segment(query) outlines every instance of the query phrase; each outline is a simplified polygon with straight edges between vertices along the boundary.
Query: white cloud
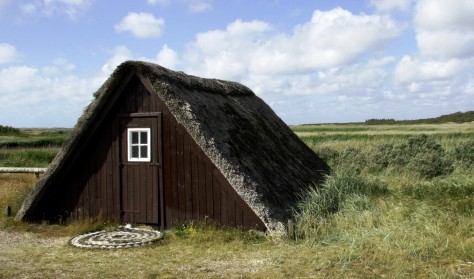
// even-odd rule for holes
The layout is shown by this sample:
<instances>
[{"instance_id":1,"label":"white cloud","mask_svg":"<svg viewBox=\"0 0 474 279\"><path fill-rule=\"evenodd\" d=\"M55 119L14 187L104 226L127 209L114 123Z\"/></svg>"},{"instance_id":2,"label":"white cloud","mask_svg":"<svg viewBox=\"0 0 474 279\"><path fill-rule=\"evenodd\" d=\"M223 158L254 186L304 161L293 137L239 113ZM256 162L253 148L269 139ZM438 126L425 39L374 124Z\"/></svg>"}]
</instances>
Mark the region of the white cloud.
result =
<instances>
[{"instance_id":1,"label":"white cloud","mask_svg":"<svg viewBox=\"0 0 474 279\"><path fill-rule=\"evenodd\" d=\"M190 44L184 58L185 64L189 67L185 70L202 76L231 79L235 80L248 73L249 64L252 56L259 47L263 44L266 37L266 33L271 29L270 25L261 21L244 22L240 20L237 20L227 26L226 30L215 30L204 33L198 34L195 41Z\"/></svg>"},{"instance_id":2,"label":"white cloud","mask_svg":"<svg viewBox=\"0 0 474 279\"><path fill-rule=\"evenodd\" d=\"M139 13L129 12L122 20L119 24L115 25L115 30L118 32L130 32L134 36L138 38L157 38L161 37L165 23L164 19L160 18L155 18L153 14L147 13Z\"/></svg>"},{"instance_id":3,"label":"white cloud","mask_svg":"<svg viewBox=\"0 0 474 279\"><path fill-rule=\"evenodd\" d=\"M415 20L418 28L434 30L448 28L462 28L471 29L474 22L474 17L472 16L474 12L474 2L462 0L452 0L448 1L442 0L419 0L416 5Z\"/></svg>"},{"instance_id":4,"label":"white cloud","mask_svg":"<svg viewBox=\"0 0 474 279\"><path fill-rule=\"evenodd\" d=\"M211 10L213 9L213 5L212 4L213 0L173 0L175 1L169 0L147 0L147 4L153 5L157 4L163 7L165 7L171 5L174 1L174 3L178 3L186 6L188 10L192 13L199 13Z\"/></svg>"},{"instance_id":5,"label":"white cloud","mask_svg":"<svg viewBox=\"0 0 474 279\"><path fill-rule=\"evenodd\" d=\"M171 0L147 0L147 3L151 5L160 4L158 5L164 6L169 5L171 2Z\"/></svg>"},{"instance_id":6,"label":"white cloud","mask_svg":"<svg viewBox=\"0 0 474 279\"><path fill-rule=\"evenodd\" d=\"M70 63L67 60L60 58L54 60L52 65L44 66L41 70L45 75L49 76L53 76L58 75L62 73L70 72L74 71L76 67L75 65Z\"/></svg>"},{"instance_id":7,"label":"white cloud","mask_svg":"<svg viewBox=\"0 0 474 279\"><path fill-rule=\"evenodd\" d=\"M384 12L388 12L392 10L396 10L397 9L403 11L408 11L413 1L414 0L372 0L370 1L371 5L375 7L377 11Z\"/></svg>"},{"instance_id":8,"label":"white cloud","mask_svg":"<svg viewBox=\"0 0 474 279\"><path fill-rule=\"evenodd\" d=\"M187 0L188 9L192 12L197 13L198 13L213 9L212 8L212 0Z\"/></svg>"},{"instance_id":9,"label":"white cloud","mask_svg":"<svg viewBox=\"0 0 474 279\"><path fill-rule=\"evenodd\" d=\"M72 126L80 115L84 106L91 100L93 93L103 81L98 79L86 79L77 77L74 73L75 66L62 59L54 61L53 65L41 68L29 66L15 66L4 68L0 70L0 113L3 124L20 127L37 127Z\"/></svg>"},{"instance_id":10,"label":"white cloud","mask_svg":"<svg viewBox=\"0 0 474 279\"><path fill-rule=\"evenodd\" d=\"M34 1L31 1L20 4L20 8L22 12L26 14L33 15L39 13L43 15L50 16L57 14L64 14L68 15L72 19L77 19L78 16L90 8L93 0L38 0Z\"/></svg>"},{"instance_id":11,"label":"white cloud","mask_svg":"<svg viewBox=\"0 0 474 279\"><path fill-rule=\"evenodd\" d=\"M452 30L442 30L438 31L419 31L416 37L420 51L424 56L433 57L437 57L445 59L456 58L465 58L474 56L474 31Z\"/></svg>"},{"instance_id":12,"label":"white cloud","mask_svg":"<svg viewBox=\"0 0 474 279\"><path fill-rule=\"evenodd\" d=\"M110 52L112 56L102 67L102 73L106 76L110 75L116 68L118 66L122 63L128 60L132 60L133 59L133 55L131 51L125 46L117 46Z\"/></svg>"},{"instance_id":13,"label":"white cloud","mask_svg":"<svg viewBox=\"0 0 474 279\"><path fill-rule=\"evenodd\" d=\"M238 79L241 75L288 74L302 73L319 69L338 66L352 63L359 57L364 54L375 50L385 42L398 36L402 32L395 22L387 17L375 15L354 15L344 9L338 8L327 12L315 11L310 21L302 25L296 26L291 34L275 34L273 28L267 23L260 21L245 22L238 20L228 25L225 30L216 30L198 34L195 41L188 48L186 59L191 69L204 76L216 76L222 78Z\"/></svg>"},{"instance_id":14,"label":"white cloud","mask_svg":"<svg viewBox=\"0 0 474 279\"><path fill-rule=\"evenodd\" d=\"M20 54L19 54L14 46L6 43L0 43L0 64L7 64L12 63L18 60L20 56Z\"/></svg>"},{"instance_id":15,"label":"white cloud","mask_svg":"<svg viewBox=\"0 0 474 279\"><path fill-rule=\"evenodd\" d=\"M433 60L427 61L414 59L410 56L406 55L400 61L396 67L395 72L395 78L397 82L406 83L421 81L443 80L452 78L458 74L463 70L464 66L461 60L457 59L452 59L445 61L437 61Z\"/></svg>"},{"instance_id":16,"label":"white cloud","mask_svg":"<svg viewBox=\"0 0 474 279\"><path fill-rule=\"evenodd\" d=\"M313 70L319 68L333 67L350 63L363 54L376 48L386 41L394 38L400 34L400 30L392 20L387 17L363 15L354 15L344 9L338 8L327 12L315 11L310 22L296 27L290 36L279 36L272 39L270 43L261 48L258 56L253 59L260 64L254 64L255 71L266 71L289 72Z\"/></svg>"},{"instance_id":17,"label":"white cloud","mask_svg":"<svg viewBox=\"0 0 474 279\"><path fill-rule=\"evenodd\" d=\"M421 54L430 57L436 57L445 59L456 58L470 57L474 56L474 33L473 29L474 23L474 2L461 0L444 1L440 0L421 0L417 2L415 12L416 38Z\"/></svg>"},{"instance_id":18,"label":"white cloud","mask_svg":"<svg viewBox=\"0 0 474 279\"><path fill-rule=\"evenodd\" d=\"M164 67L170 68L171 69L175 69L178 63L178 56L176 52L165 44L156 57L156 63Z\"/></svg>"}]
</instances>

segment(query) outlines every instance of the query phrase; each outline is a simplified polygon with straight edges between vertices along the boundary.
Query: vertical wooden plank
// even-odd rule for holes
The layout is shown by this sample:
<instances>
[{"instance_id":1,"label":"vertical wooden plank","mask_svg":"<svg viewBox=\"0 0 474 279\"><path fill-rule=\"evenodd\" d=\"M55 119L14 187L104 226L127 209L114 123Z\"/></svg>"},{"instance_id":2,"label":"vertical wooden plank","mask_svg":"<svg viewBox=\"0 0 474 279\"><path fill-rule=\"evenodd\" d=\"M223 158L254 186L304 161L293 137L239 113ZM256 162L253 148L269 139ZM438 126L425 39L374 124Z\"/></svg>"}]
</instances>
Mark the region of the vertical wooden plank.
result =
<instances>
[{"instance_id":1,"label":"vertical wooden plank","mask_svg":"<svg viewBox=\"0 0 474 279\"><path fill-rule=\"evenodd\" d=\"M236 225L236 218L235 214L236 214L235 204L235 200L233 196L232 197L231 192L228 193L227 206L227 211L228 221L228 225L231 226L235 227Z\"/></svg>"},{"instance_id":2,"label":"vertical wooden plank","mask_svg":"<svg viewBox=\"0 0 474 279\"><path fill-rule=\"evenodd\" d=\"M131 113L135 112L139 112L139 110L138 110L141 104L141 98L139 90L139 83L134 79L133 93L131 96L133 101L130 103L132 103L132 107L130 111Z\"/></svg>"},{"instance_id":3,"label":"vertical wooden plank","mask_svg":"<svg viewBox=\"0 0 474 279\"><path fill-rule=\"evenodd\" d=\"M139 168L140 172L139 179L139 184L134 187L139 187L138 191L140 196L138 207L140 212L139 217L140 215L139 222L142 223L147 223L148 209L151 208L151 203L148 203L147 196L152 197L151 188L152 186L150 182L150 177L152 174L152 167L145 163L146 164L140 164Z\"/></svg>"},{"instance_id":4,"label":"vertical wooden plank","mask_svg":"<svg viewBox=\"0 0 474 279\"><path fill-rule=\"evenodd\" d=\"M87 219L89 218L92 208L93 191L93 182L92 184L93 176L88 175L91 173L90 169L92 168L92 164L88 164L90 165L86 166L87 172L86 172L88 176L86 176L87 178L86 190L84 198L85 208L84 214L84 218Z\"/></svg>"},{"instance_id":5,"label":"vertical wooden plank","mask_svg":"<svg viewBox=\"0 0 474 279\"><path fill-rule=\"evenodd\" d=\"M129 210L133 212L131 213L130 214L131 218L131 222L135 222L136 219L140 208L139 207L139 195L138 193L139 187L136 186L141 184L140 183L139 179L140 179L139 169L140 170L138 165L133 165L132 168L132 172L131 181L129 185L126 186L130 189L131 197Z\"/></svg>"},{"instance_id":6,"label":"vertical wooden plank","mask_svg":"<svg viewBox=\"0 0 474 279\"><path fill-rule=\"evenodd\" d=\"M214 202L213 185L213 181L212 168L210 163L206 161L206 186L205 184L206 190L206 214L209 218L214 219Z\"/></svg>"},{"instance_id":7,"label":"vertical wooden plank","mask_svg":"<svg viewBox=\"0 0 474 279\"><path fill-rule=\"evenodd\" d=\"M206 216L206 170L205 166L206 166L205 162L203 158L204 155L199 152L198 153L197 159L198 169L198 198L199 218L203 220Z\"/></svg>"},{"instance_id":8,"label":"vertical wooden plank","mask_svg":"<svg viewBox=\"0 0 474 279\"><path fill-rule=\"evenodd\" d=\"M165 225L165 205L164 207L165 200L164 196L163 175L163 153L162 155L163 150L162 145L163 147L162 119L162 115L161 113L155 121L156 128L157 132L157 150L156 154L158 155L157 162L159 163L159 167L157 169L156 176L157 174L156 181L156 188L158 192L156 196L158 198L158 202L156 204L156 213L160 215L154 220L157 220L160 228L164 229Z\"/></svg>"},{"instance_id":9,"label":"vertical wooden plank","mask_svg":"<svg viewBox=\"0 0 474 279\"><path fill-rule=\"evenodd\" d=\"M143 222L141 217L144 215L143 208L141 207L142 201L143 184L141 182L146 179L146 173L143 169L144 169L143 164L136 164L138 165L133 168L135 169L134 176L134 184L131 185L131 188L133 188L133 192L134 196L133 203L134 203L132 209L134 212L133 216L134 216L133 222L137 222L141 223ZM145 175L145 177L142 177L142 175Z\"/></svg>"},{"instance_id":10,"label":"vertical wooden plank","mask_svg":"<svg viewBox=\"0 0 474 279\"><path fill-rule=\"evenodd\" d=\"M151 219L149 223L150 223L162 226L163 216L163 209L162 202L163 204L162 188L159 177L159 167L157 166L153 166L152 179L152 184L151 182L152 190L152 199L150 200L152 204L151 203L150 209L151 207Z\"/></svg>"},{"instance_id":11,"label":"vertical wooden plank","mask_svg":"<svg viewBox=\"0 0 474 279\"><path fill-rule=\"evenodd\" d=\"M126 102L126 112L129 113L134 111L134 106L135 106L134 102L134 98L133 98L135 94L134 93L134 85L133 87L134 81L132 80L128 87L130 89L125 92L130 92L126 97L127 101Z\"/></svg>"},{"instance_id":12,"label":"vertical wooden plank","mask_svg":"<svg viewBox=\"0 0 474 279\"><path fill-rule=\"evenodd\" d=\"M101 209L101 205L100 203L101 199L100 194L101 196L101 189L100 185L101 179L100 174L101 176L101 168L100 164L96 159L94 171L95 170L96 171L94 177L94 212L92 216L93 219L95 220L97 216L98 216Z\"/></svg>"},{"instance_id":13,"label":"vertical wooden plank","mask_svg":"<svg viewBox=\"0 0 474 279\"><path fill-rule=\"evenodd\" d=\"M178 124L176 128L177 134L177 139L176 137L177 143L177 179L178 189L177 193L178 195L178 222L183 222L185 219L185 213L186 209L185 200L185 185L184 162L184 148L183 133L181 132L181 128Z\"/></svg>"},{"instance_id":14,"label":"vertical wooden plank","mask_svg":"<svg viewBox=\"0 0 474 279\"><path fill-rule=\"evenodd\" d=\"M114 204L113 209L114 207L115 220L122 223L121 216L122 192L121 182L122 168L121 164L122 162L121 156L122 152L121 149L121 145L122 139L120 138L122 135L120 128L121 124L118 118L114 120L113 129L114 127L114 141L113 164L113 196Z\"/></svg>"},{"instance_id":15,"label":"vertical wooden plank","mask_svg":"<svg viewBox=\"0 0 474 279\"><path fill-rule=\"evenodd\" d=\"M80 199L80 191L78 191L82 188L83 184L79 184L78 179L74 180L76 181L75 186L70 196L68 212L69 211L70 213L67 220L68 225L71 222L76 221L78 220L77 211Z\"/></svg>"},{"instance_id":16,"label":"vertical wooden plank","mask_svg":"<svg viewBox=\"0 0 474 279\"><path fill-rule=\"evenodd\" d=\"M184 146L184 170L185 188L184 186L185 192L185 220L187 221L192 220L193 212L192 213L193 205L192 189L191 172L192 174L191 165L191 148L187 133L183 134Z\"/></svg>"},{"instance_id":17,"label":"vertical wooden plank","mask_svg":"<svg viewBox=\"0 0 474 279\"><path fill-rule=\"evenodd\" d=\"M130 211L129 212L125 214L128 216L129 223L134 221L135 215L135 202L134 202L136 198L135 189L133 186L137 183L136 178L137 180L137 170L136 166L131 165L133 166L124 166L127 170L127 174L128 180L126 187L128 194L127 193L128 200L126 204L126 208L124 205L124 210Z\"/></svg>"},{"instance_id":18,"label":"vertical wooden plank","mask_svg":"<svg viewBox=\"0 0 474 279\"><path fill-rule=\"evenodd\" d=\"M170 173L170 177L171 183L169 186L169 190L171 194L171 203L167 205L167 210L171 216L167 221L167 222L171 227L175 221L180 217L178 212L179 208L178 181L177 175L178 175L177 171L178 167L177 160L177 129L176 125L173 120L170 124L170 157L171 161L170 168L171 169Z\"/></svg>"},{"instance_id":19,"label":"vertical wooden plank","mask_svg":"<svg viewBox=\"0 0 474 279\"><path fill-rule=\"evenodd\" d=\"M171 163L171 142L174 138L171 134L171 129L170 118L167 114L163 114L163 121L162 119L163 127L162 129L163 133L163 145L161 149L163 153L163 161L162 165L163 171L163 185L164 205L163 207L165 212L164 223L165 227L171 224L172 214L171 205L172 207L172 182L171 178L172 174Z\"/></svg>"},{"instance_id":20,"label":"vertical wooden plank","mask_svg":"<svg viewBox=\"0 0 474 279\"><path fill-rule=\"evenodd\" d=\"M107 178L107 184L105 185L106 189L106 195L105 199L106 203L105 206L107 213L107 220L110 221L114 220L113 199L113 172L112 174L113 162L114 141L113 134L113 123L110 123L108 130L108 141L107 141L109 145L107 154L105 171Z\"/></svg>"},{"instance_id":21,"label":"vertical wooden plank","mask_svg":"<svg viewBox=\"0 0 474 279\"><path fill-rule=\"evenodd\" d=\"M89 188L88 194L88 198L86 201L88 204L88 211L87 218L90 219L93 215L95 211L95 178L97 178L93 175L91 175L95 172L93 171L94 167L94 163L90 163L89 166L88 177L89 175L88 186L88 190Z\"/></svg>"},{"instance_id":22,"label":"vertical wooden plank","mask_svg":"<svg viewBox=\"0 0 474 279\"><path fill-rule=\"evenodd\" d=\"M134 112L148 112L144 110L144 103L143 87L141 83L137 80L137 84L136 88L137 92L136 97L137 97L137 101L136 103L137 105Z\"/></svg>"},{"instance_id":23,"label":"vertical wooden plank","mask_svg":"<svg viewBox=\"0 0 474 279\"><path fill-rule=\"evenodd\" d=\"M108 127L104 129L104 133L101 137L100 152L101 156L100 175L99 183L100 195L99 199L100 203L100 211L104 220L108 220L107 197L107 179L108 175L107 170L107 165L108 148L110 139L108 134L109 130Z\"/></svg>"},{"instance_id":24,"label":"vertical wooden plank","mask_svg":"<svg viewBox=\"0 0 474 279\"><path fill-rule=\"evenodd\" d=\"M235 209L235 225L238 227L244 227L243 222L243 214L242 209L237 202Z\"/></svg>"},{"instance_id":25,"label":"vertical wooden plank","mask_svg":"<svg viewBox=\"0 0 474 279\"><path fill-rule=\"evenodd\" d=\"M147 223L152 224L158 224L158 207L159 197L158 188L159 186L157 174L158 172L158 166L153 165L149 167L151 172L150 182L148 186L149 190L147 195L147 210L148 208L147 217ZM159 151L158 135L157 118L152 118L149 120L150 124L152 133L151 142L152 155L151 162L159 163L158 155Z\"/></svg>"},{"instance_id":26,"label":"vertical wooden plank","mask_svg":"<svg viewBox=\"0 0 474 279\"><path fill-rule=\"evenodd\" d=\"M217 169L213 169L213 173L212 177L213 177L212 181L213 193L213 218L211 218L217 221L217 222L221 222L221 196L220 198L221 192L221 186L218 179Z\"/></svg>"},{"instance_id":27,"label":"vertical wooden plank","mask_svg":"<svg viewBox=\"0 0 474 279\"><path fill-rule=\"evenodd\" d=\"M142 112L155 112L154 107L154 101L153 104L152 104L150 95L148 91L146 90L141 82L139 82L141 95L142 97L142 108L139 110Z\"/></svg>"},{"instance_id":28,"label":"vertical wooden plank","mask_svg":"<svg viewBox=\"0 0 474 279\"><path fill-rule=\"evenodd\" d=\"M112 126L112 136L111 161L110 170L112 179L110 184L111 194L110 200L112 204L111 206L112 218L115 222L120 222L120 189L120 162L119 157L120 153L119 146L119 135L118 131L119 127L118 119L116 117L112 123L111 128Z\"/></svg>"},{"instance_id":29,"label":"vertical wooden plank","mask_svg":"<svg viewBox=\"0 0 474 279\"><path fill-rule=\"evenodd\" d=\"M221 200L220 198L221 204L221 214L220 223L224 226L229 226L229 216L228 207L229 209L228 202L228 193L227 189L224 188L226 187L220 187L221 189Z\"/></svg>"},{"instance_id":30,"label":"vertical wooden plank","mask_svg":"<svg viewBox=\"0 0 474 279\"><path fill-rule=\"evenodd\" d=\"M76 207L78 210L77 212L78 216L77 220L81 222L85 221L84 220L85 203L84 201L85 197L84 196L87 192L87 179L85 171L86 168L82 168L79 172L79 173L83 174L79 176L79 178L81 182L82 187L79 194L80 194L80 197L78 202L78 206Z\"/></svg>"},{"instance_id":31,"label":"vertical wooden plank","mask_svg":"<svg viewBox=\"0 0 474 279\"><path fill-rule=\"evenodd\" d=\"M191 175L192 197L192 203L193 201L192 208L192 219L194 220L198 220L200 215L199 208L199 204L200 202L198 188L199 180L198 173L199 175L198 166L198 158L197 154L196 149L195 147L191 146Z\"/></svg>"}]
</instances>

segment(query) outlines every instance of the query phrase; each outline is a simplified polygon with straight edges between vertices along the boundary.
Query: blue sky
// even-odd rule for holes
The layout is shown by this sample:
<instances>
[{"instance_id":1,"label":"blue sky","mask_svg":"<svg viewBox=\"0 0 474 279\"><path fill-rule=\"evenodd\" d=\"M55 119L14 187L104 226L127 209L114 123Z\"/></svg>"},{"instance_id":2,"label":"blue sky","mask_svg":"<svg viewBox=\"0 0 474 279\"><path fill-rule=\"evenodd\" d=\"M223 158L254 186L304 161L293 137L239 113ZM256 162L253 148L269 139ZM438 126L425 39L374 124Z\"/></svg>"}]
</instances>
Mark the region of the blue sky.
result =
<instances>
[{"instance_id":1,"label":"blue sky","mask_svg":"<svg viewBox=\"0 0 474 279\"><path fill-rule=\"evenodd\" d=\"M458 111L474 111L474 1L456 0L367 0L353 1L203 0L142 0L126 1L94 0L0 0L0 125L19 127L72 127L95 92L118 65L125 60L146 60L193 75L237 81L246 85L270 105L287 124L348 122L378 118L411 119L433 117Z\"/></svg>"}]
</instances>

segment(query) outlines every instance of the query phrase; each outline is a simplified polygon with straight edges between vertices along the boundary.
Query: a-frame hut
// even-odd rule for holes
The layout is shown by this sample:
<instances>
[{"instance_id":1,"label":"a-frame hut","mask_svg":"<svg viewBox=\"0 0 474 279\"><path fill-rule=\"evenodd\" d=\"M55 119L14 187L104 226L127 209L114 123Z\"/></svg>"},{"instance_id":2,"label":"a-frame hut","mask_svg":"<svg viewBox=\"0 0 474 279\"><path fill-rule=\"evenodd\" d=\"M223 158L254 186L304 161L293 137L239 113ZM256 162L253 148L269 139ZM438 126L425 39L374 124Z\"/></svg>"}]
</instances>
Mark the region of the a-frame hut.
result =
<instances>
[{"instance_id":1,"label":"a-frame hut","mask_svg":"<svg viewBox=\"0 0 474 279\"><path fill-rule=\"evenodd\" d=\"M194 220L210 219L222 225L253 228L276 231L291 217L291 210L304 190L314 183L318 183L329 170L328 165L306 146L270 108L248 88L235 82L200 78L169 70L157 65L145 62L129 61L120 65L105 83L95 94L95 98L85 110L63 145L61 150L25 201L17 216L17 220L64 222L99 217L112 221L150 224L164 228Z\"/></svg>"}]
</instances>

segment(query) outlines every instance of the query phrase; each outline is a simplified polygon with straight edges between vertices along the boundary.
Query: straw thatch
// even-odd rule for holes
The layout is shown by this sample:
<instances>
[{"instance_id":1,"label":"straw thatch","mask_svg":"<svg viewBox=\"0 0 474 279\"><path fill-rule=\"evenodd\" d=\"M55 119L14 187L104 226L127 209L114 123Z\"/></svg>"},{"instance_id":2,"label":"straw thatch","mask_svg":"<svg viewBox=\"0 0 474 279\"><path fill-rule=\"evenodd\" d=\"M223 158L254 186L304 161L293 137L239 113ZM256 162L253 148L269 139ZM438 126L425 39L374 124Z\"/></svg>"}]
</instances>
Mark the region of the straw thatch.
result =
<instances>
[{"instance_id":1,"label":"straw thatch","mask_svg":"<svg viewBox=\"0 0 474 279\"><path fill-rule=\"evenodd\" d=\"M71 152L85 136L87 132L111 97L119 83L133 72L148 79L154 91L163 101L177 120L186 130L212 161L236 191L271 231L280 230L282 224L291 218L291 209L296 203L300 195L312 184L320 182L329 169L328 165L322 160L293 133L289 127L275 114L269 106L246 87L238 83L214 79L205 79L169 70L157 65L145 62L129 61L121 64L100 89L94 94L95 99L86 109L55 159L43 177L26 200L17 215L17 219L26 219L35 210L35 206L45 193L45 189L54 183L54 179L61 170L64 161L68 159Z\"/></svg>"}]
</instances>

